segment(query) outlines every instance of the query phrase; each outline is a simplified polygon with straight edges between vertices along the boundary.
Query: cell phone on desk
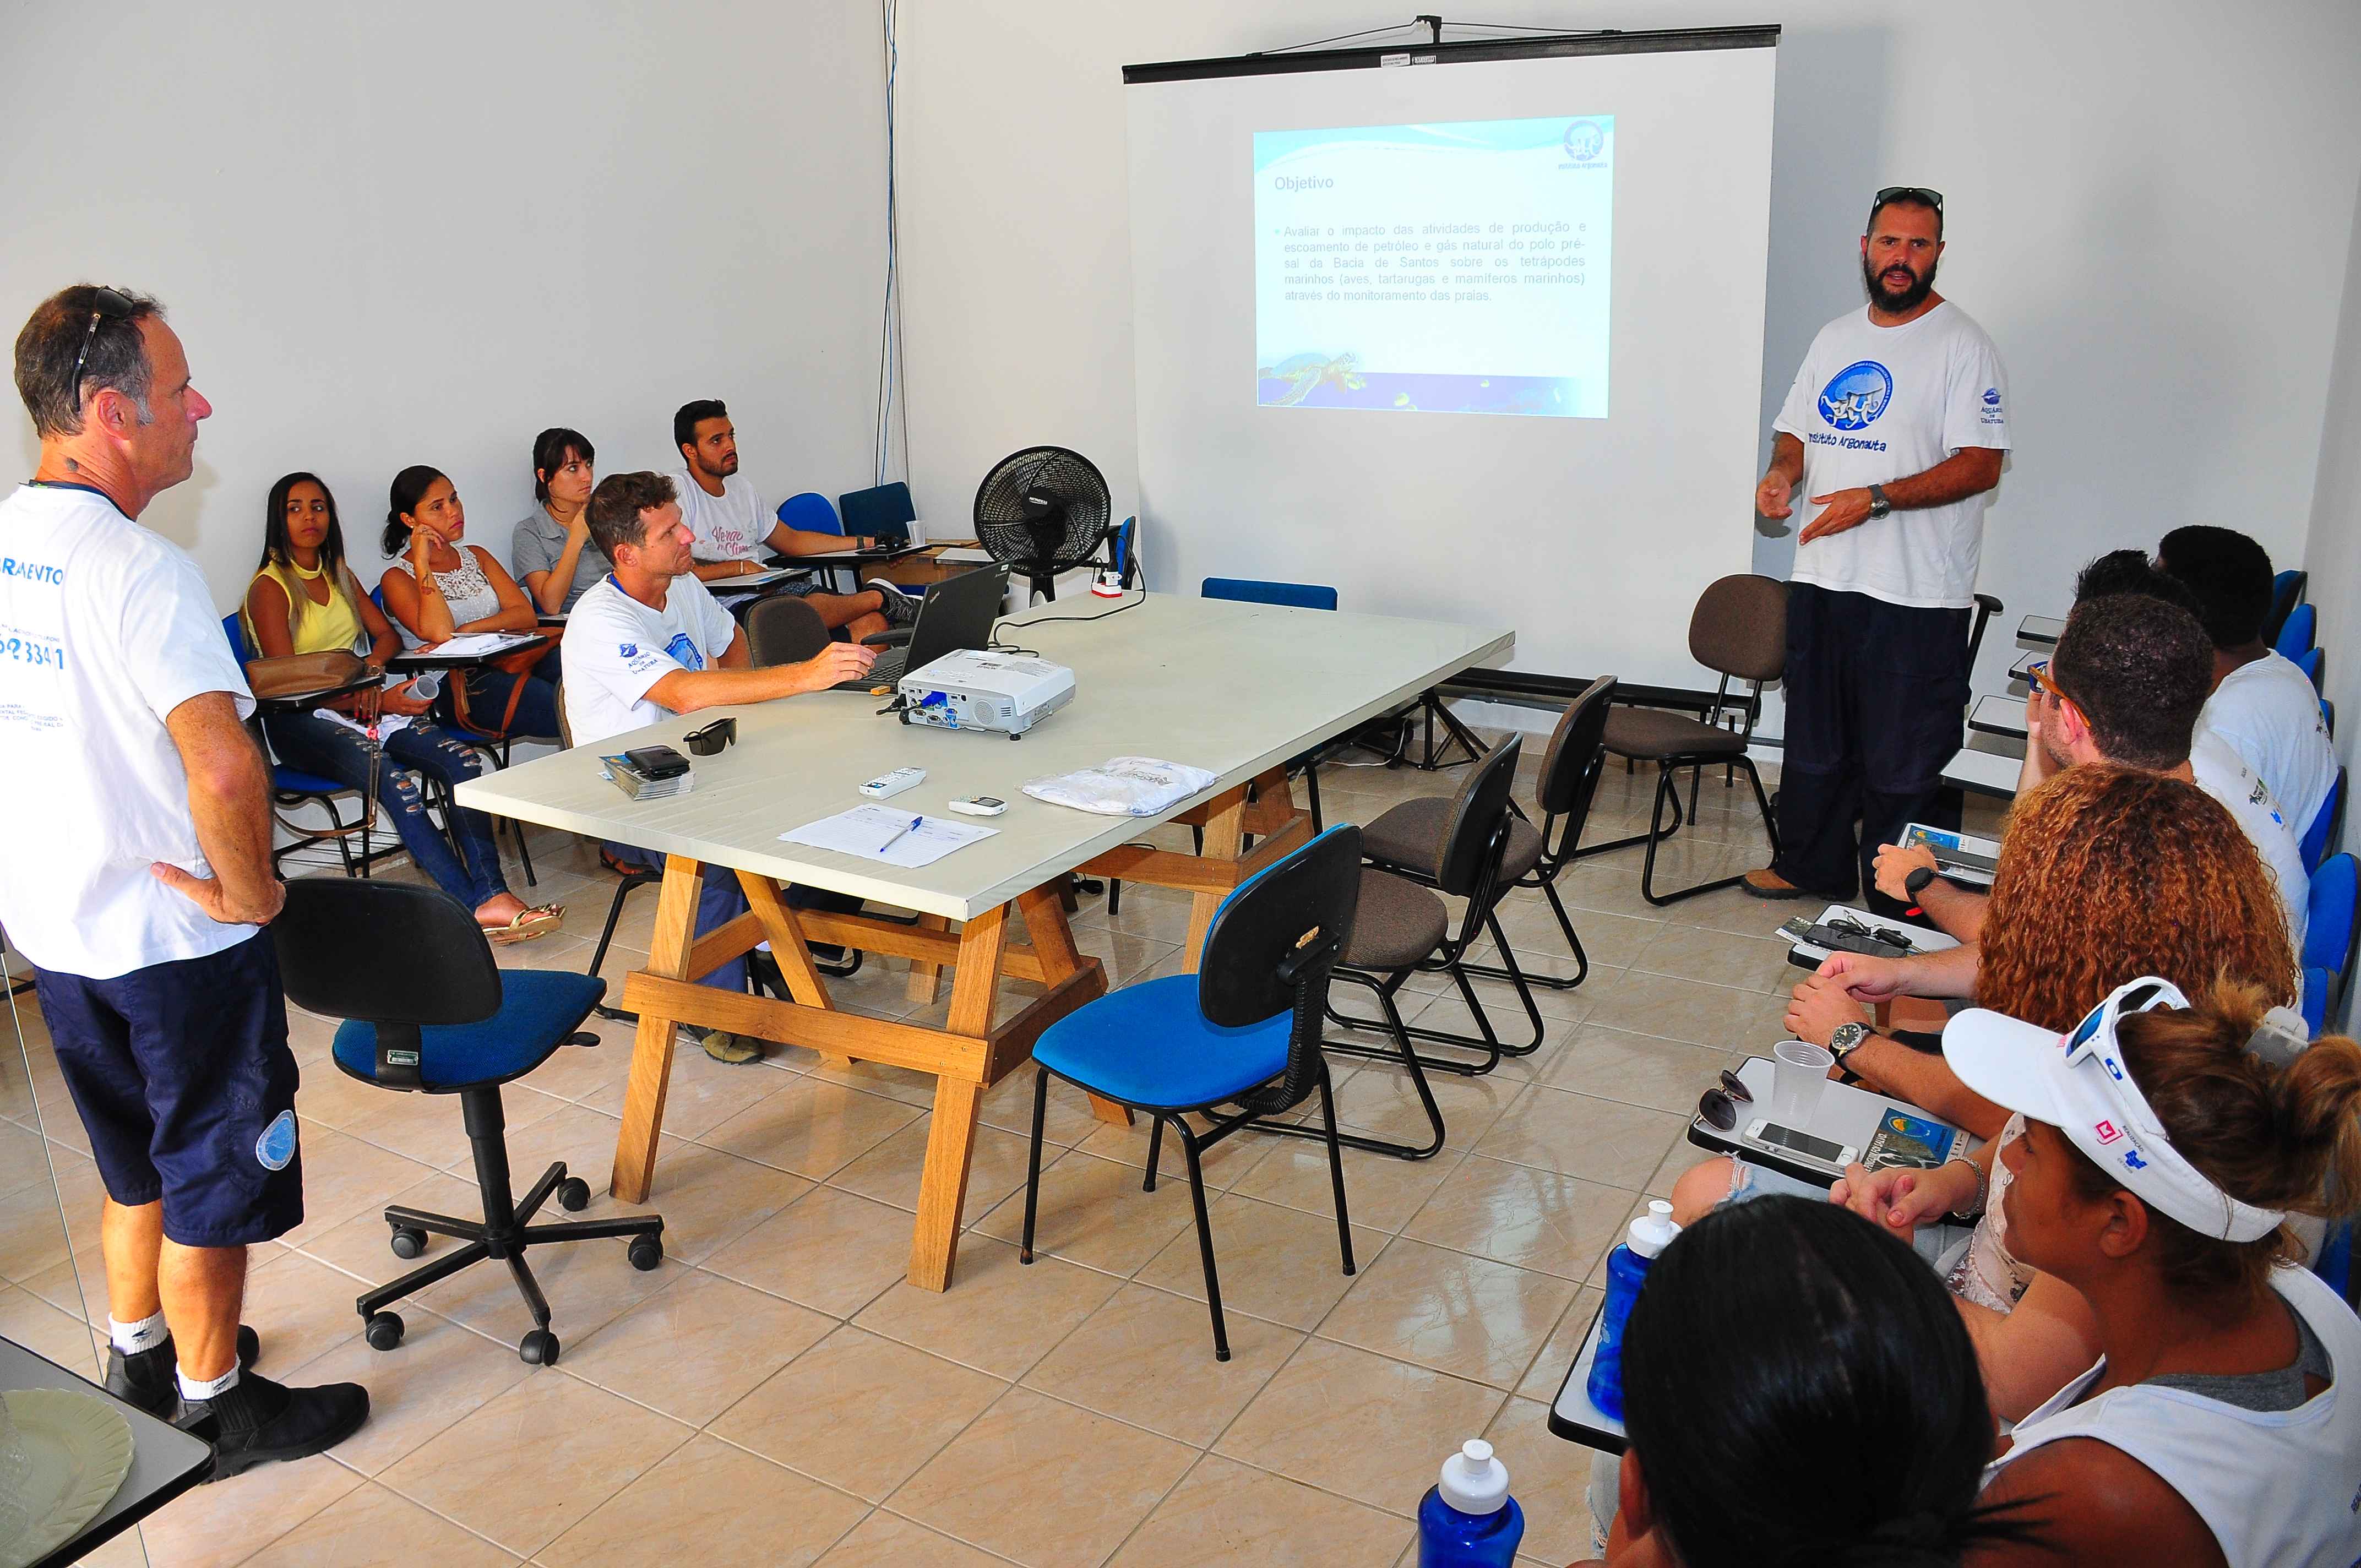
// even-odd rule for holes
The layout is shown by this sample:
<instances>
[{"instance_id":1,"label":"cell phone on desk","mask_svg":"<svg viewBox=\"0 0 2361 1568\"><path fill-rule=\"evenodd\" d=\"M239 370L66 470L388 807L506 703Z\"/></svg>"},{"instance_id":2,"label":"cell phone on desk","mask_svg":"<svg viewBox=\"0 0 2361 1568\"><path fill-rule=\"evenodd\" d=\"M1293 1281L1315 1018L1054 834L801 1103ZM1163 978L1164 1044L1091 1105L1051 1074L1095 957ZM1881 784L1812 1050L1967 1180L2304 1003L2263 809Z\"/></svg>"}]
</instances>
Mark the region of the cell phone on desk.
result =
<instances>
[{"instance_id":1,"label":"cell phone on desk","mask_svg":"<svg viewBox=\"0 0 2361 1568\"><path fill-rule=\"evenodd\" d=\"M1745 1142L1840 1178L1848 1166L1857 1161L1858 1148L1762 1119L1749 1123L1742 1136Z\"/></svg>"},{"instance_id":2,"label":"cell phone on desk","mask_svg":"<svg viewBox=\"0 0 2361 1568\"><path fill-rule=\"evenodd\" d=\"M666 745L628 749L624 753L626 759L643 779L654 781L675 777L690 771L690 762L674 748Z\"/></svg>"}]
</instances>

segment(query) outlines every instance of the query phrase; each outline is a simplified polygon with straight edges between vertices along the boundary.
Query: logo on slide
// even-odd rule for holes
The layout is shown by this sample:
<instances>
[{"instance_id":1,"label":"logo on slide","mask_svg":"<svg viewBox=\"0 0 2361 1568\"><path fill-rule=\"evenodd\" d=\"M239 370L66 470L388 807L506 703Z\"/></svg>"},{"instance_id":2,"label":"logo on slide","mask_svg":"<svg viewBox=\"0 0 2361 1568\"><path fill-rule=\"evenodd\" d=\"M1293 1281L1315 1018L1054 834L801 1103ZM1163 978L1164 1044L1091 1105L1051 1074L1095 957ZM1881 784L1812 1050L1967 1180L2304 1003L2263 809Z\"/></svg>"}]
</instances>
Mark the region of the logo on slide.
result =
<instances>
[{"instance_id":1,"label":"logo on slide","mask_svg":"<svg viewBox=\"0 0 2361 1568\"><path fill-rule=\"evenodd\" d=\"M1831 378L1817 399L1822 417L1834 428L1843 431L1859 431L1874 422L1885 409L1893 390L1893 376L1881 363L1863 359L1846 367Z\"/></svg>"},{"instance_id":2,"label":"logo on slide","mask_svg":"<svg viewBox=\"0 0 2361 1568\"><path fill-rule=\"evenodd\" d=\"M1598 157L1604 148L1605 134L1596 122L1578 119L1571 124L1565 134L1563 145L1567 156L1578 162L1587 162Z\"/></svg>"},{"instance_id":3,"label":"logo on slide","mask_svg":"<svg viewBox=\"0 0 2361 1568\"><path fill-rule=\"evenodd\" d=\"M293 1110L281 1111L266 1127L258 1137L256 1146L256 1156L260 1165L272 1171L283 1170L295 1156L297 1146L297 1128Z\"/></svg>"}]
</instances>

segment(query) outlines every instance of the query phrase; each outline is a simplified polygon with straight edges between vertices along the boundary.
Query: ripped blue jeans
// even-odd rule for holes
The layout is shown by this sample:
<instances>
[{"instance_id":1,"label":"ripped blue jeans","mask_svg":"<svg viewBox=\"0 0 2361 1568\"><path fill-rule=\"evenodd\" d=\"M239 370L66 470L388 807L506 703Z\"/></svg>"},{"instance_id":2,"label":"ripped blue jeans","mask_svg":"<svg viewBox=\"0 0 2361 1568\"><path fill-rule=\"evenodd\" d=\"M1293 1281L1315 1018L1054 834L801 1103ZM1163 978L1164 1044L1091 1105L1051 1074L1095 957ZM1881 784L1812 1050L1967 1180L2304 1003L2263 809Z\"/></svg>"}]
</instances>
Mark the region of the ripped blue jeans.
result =
<instances>
[{"instance_id":1,"label":"ripped blue jeans","mask_svg":"<svg viewBox=\"0 0 2361 1568\"><path fill-rule=\"evenodd\" d=\"M450 835L447 839L427 816L422 789L412 771L429 776L448 786L478 775L486 766L483 757L452 732L431 723L415 720L385 739L378 760L378 800L394 821L401 841L417 865L442 889L471 911L507 891L490 817L481 811L454 807L449 811ZM368 786L368 742L359 731L310 713L266 715L262 724L275 755L286 765L362 790Z\"/></svg>"}]
</instances>

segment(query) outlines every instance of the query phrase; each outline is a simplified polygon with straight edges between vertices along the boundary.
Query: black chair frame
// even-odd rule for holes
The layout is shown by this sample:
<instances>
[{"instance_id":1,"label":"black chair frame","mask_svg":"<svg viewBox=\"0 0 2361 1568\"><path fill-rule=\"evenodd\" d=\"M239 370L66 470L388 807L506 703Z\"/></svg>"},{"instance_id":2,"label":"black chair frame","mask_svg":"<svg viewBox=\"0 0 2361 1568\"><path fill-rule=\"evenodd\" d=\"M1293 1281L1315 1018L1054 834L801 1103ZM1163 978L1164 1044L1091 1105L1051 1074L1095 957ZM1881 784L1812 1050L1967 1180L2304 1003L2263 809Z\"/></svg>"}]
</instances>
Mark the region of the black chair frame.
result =
<instances>
[{"instance_id":1,"label":"black chair frame","mask_svg":"<svg viewBox=\"0 0 2361 1568\"><path fill-rule=\"evenodd\" d=\"M1328 985L1350 928L1349 902L1343 921L1316 925L1290 945L1286 934L1303 926L1301 911L1265 900L1232 902L1220 912L1206 938L1201 978L1201 1005L1215 1023L1235 1027L1270 1015L1267 1003L1282 992L1291 1011L1287 1062L1279 1073L1236 1097L1191 1105L1152 1104L1122 1100L1093 1085L1083 1088L1153 1118L1142 1191L1156 1190L1164 1130L1170 1125L1182 1146L1218 1362L1231 1359L1202 1178L1203 1153L1245 1127L1269 1127L1261 1119L1292 1110L1317 1090L1321 1102L1344 1275L1356 1274L1333 1085L1320 1037ZM1033 1262L1048 1087L1053 1069L1038 1065L1019 1263ZM1285 954L1264 977L1246 976L1225 983L1221 974L1230 944L1248 949L1278 946ZM1341 850L1345 874L1358 874L1358 832L1346 828L1351 841ZM1193 1113L1211 1124L1200 1131L1184 1119Z\"/></svg>"},{"instance_id":2,"label":"black chair frame","mask_svg":"<svg viewBox=\"0 0 2361 1568\"><path fill-rule=\"evenodd\" d=\"M1539 1048L1546 1029L1527 981L1498 921L1497 909L1508 888L1499 880L1512 821L1510 790L1521 749L1521 737L1514 737L1483 755L1461 791L1482 793L1498 778L1499 806L1488 826L1475 810L1465 813L1452 840L1443 848L1437 878L1404 878L1466 899L1458 928L1424 959L1390 972L1370 971L1339 963L1336 977L1371 989L1385 1014L1383 1021L1345 1014L1331 1003L1327 1016L1348 1028L1391 1034L1398 1049L1333 1039L1327 1048L1340 1054L1400 1062L1411 1073L1431 1120L1434 1146L1415 1156L1398 1146L1382 1151L1420 1158L1440 1147L1444 1128L1422 1074L1427 1070L1473 1077L1492 1071L1503 1056L1525 1056ZM1394 996L1413 973L1448 973L1480 1032L1477 1037L1409 1025L1402 1020ZM1518 1045L1500 1040L1470 981L1465 954L1488 933L1503 959L1498 973L1515 987L1531 1031L1531 1039ZM1420 1054L1410 1043L1417 1039L1485 1053L1480 1063Z\"/></svg>"},{"instance_id":3,"label":"black chair frame","mask_svg":"<svg viewBox=\"0 0 2361 1568\"><path fill-rule=\"evenodd\" d=\"M1654 760L1661 769L1649 828L1641 834L1572 850L1571 858L1584 858L1641 844L1646 845L1641 885L1642 895L1652 905L1664 906L1702 894L1738 884L1744 878L1742 872L1662 894L1653 889L1653 871L1658 847L1675 834L1686 820L1695 819L1703 767L1717 764L1725 766L1726 787L1732 787L1735 771L1743 769L1754 794L1775 860L1779 843L1775 815L1752 758L1742 750L1670 754ZM1743 718L1736 735L1749 742L1761 712L1763 682L1752 682L1741 699L1730 694L1730 675L1723 673L1703 722L1720 729L1724 714L1734 711ZM1685 817L1675 780L1684 768L1690 773L1690 808ZM1664 821L1668 804L1672 820ZM1627 772L1633 759L1626 757Z\"/></svg>"}]
</instances>

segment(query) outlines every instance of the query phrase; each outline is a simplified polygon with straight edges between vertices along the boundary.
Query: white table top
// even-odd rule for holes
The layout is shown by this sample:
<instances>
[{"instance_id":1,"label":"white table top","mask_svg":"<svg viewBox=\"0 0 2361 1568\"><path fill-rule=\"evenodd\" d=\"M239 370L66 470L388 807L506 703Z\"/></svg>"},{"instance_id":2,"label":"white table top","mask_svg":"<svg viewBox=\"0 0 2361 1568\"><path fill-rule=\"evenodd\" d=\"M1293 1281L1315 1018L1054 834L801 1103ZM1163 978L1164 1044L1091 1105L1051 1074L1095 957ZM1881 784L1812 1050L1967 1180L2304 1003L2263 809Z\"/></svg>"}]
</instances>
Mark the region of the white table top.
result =
<instances>
[{"instance_id":1,"label":"white table top","mask_svg":"<svg viewBox=\"0 0 2361 1568\"><path fill-rule=\"evenodd\" d=\"M464 782L456 792L460 805L964 921L1141 834L1160 818L1105 818L1023 795L1023 782L1135 753L1192 764L1217 773L1207 794L1176 805L1167 817L1243 783L1462 670L1511 652L1514 632L1437 622L1152 594L1117 612L1095 598L1046 603L1005 625L1001 637L1075 669L1078 691L1070 705L1024 738L906 726L876 713L883 700L864 693L821 692L760 705L707 710ZM949 799L983 793L1009 802L1005 815L978 822L999 832L918 870L778 841L780 833L864 803L858 784L906 764L928 769L927 780L889 802L914 814L945 816ZM637 803L603 777L598 756L658 742L678 746L687 731L730 712L739 718L739 743L716 757L694 758L695 792L676 800Z\"/></svg>"},{"instance_id":2,"label":"white table top","mask_svg":"<svg viewBox=\"0 0 2361 1568\"><path fill-rule=\"evenodd\" d=\"M1971 708L1969 722L1972 729L2023 740L2029 736L2026 699L1996 695L1987 695L1977 698Z\"/></svg>"},{"instance_id":3,"label":"white table top","mask_svg":"<svg viewBox=\"0 0 2361 1568\"><path fill-rule=\"evenodd\" d=\"M2020 645L2041 646L2054 646L2065 625L2063 619L2028 614L2020 622L2017 634Z\"/></svg>"},{"instance_id":4,"label":"white table top","mask_svg":"<svg viewBox=\"0 0 2361 1568\"><path fill-rule=\"evenodd\" d=\"M1962 746L1942 771L1942 782L1970 791L2004 799L2015 797L2026 743L2023 739L2012 740L1966 728Z\"/></svg>"}]
</instances>

